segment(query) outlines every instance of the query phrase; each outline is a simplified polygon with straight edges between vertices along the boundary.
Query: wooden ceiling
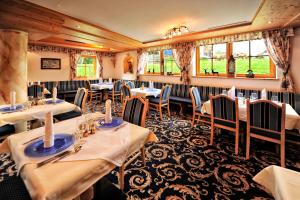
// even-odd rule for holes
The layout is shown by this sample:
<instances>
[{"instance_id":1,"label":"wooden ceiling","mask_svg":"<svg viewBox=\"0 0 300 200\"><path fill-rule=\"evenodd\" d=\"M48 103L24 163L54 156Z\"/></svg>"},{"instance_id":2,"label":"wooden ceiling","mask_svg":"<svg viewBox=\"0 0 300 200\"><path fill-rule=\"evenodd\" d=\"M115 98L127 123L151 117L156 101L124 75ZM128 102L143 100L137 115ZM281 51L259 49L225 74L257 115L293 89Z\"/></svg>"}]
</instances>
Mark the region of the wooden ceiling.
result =
<instances>
[{"instance_id":1,"label":"wooden ceiling","mask_svg":"<svg viewBox=\"0 0 300 200\"><path fill-rule=\"evenodd\" d=\"M263 0L258 10L251 23L240 24L228 27L222 27L194 33L171 39L153 41L144 43L106 29L63 14L22 0L0 0L0 28L6 28L23 30L29 33L29 43L42 44L94 50L103 51L119 52L141 48L167 44L183 41L191 41L206 38L238 33L270 29L281 28L289 26L297 27L300 26L300 0Z\"/></svg>"}]
</instances>

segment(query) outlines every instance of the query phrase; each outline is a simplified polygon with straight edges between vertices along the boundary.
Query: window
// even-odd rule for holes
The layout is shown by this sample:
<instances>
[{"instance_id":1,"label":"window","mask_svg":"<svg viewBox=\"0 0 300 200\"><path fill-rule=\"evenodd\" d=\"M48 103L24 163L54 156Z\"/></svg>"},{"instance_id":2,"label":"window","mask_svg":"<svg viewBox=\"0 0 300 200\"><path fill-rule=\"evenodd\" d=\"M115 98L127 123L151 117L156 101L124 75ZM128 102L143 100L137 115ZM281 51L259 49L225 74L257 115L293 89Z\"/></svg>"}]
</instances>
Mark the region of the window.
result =
<instances>
[{"instance_id":1,"label":"window","mask_svg":"<svg viewBox=\"0 0 300 200\"><path fill-rule=\"evenodd\" d=\"M226 74L227 65L226 52L227 46L224 42L223 44L219 44L209 45L200 46L200 60L199 64L200 70L198 70L198 74L208 74L213 74L213 72L218 72L218 74Z\"/></svg>"},{"instance_id":2,"label":"window","mask_svg":"<svg viewBox=\"0 0 300 200\"><path fill-rule=\"evenodd\" d=\"M160 61L160 51L155 51L153 52L148 52L147 59L147 64L145 68L145 73L149 73L150 75L150 73L159 74L161 72Z\"/></svg>"},{"instance_id":3,"label":"window","mask_svg":"<svg viewBox=\"0 0 300 200\"><path fill-rule=\"evenodd\" d=\"M164 72L174 74L180 74L180 69L176 63L173 56L172 50L165 50L163 51L164 65Z\"/></svg>"},{"instance_id":4,"label":"window","mask_svg":"<svg viewBox=\"0 0 300 200\"><path fill-rule=\"evenodd\" d=\"M233 55L236 61L236 75L239 76L244 76L247 72L248 70L252 70L256 77L275 77L274 67L272 61L271 61L267 50L265 44L263 40L252 40L250 41L234 42L233 45Z\"/></svg>"},{"instance_id":5,"label":"window","mask_svg":"<svg viewBox=\"0 0 300 200\"><path fill-rule=\"evenodd\" d=\"M205 75L212 76L212 71L217 72L221 76L227 76L227 70L228 66L227 62L229 58L232 54L235 59L235 77L244 77L248 72L248 70L252 70L256 78L276 78L276 68L274 64L271 60L269 56L268 52L263 39L258 40L242 41L238 42L217 44L211 45L204 45L197 48L197 53L196 74L201 76Z\"/></svg>"},{"instance_id":6,"label":"window","mask_svg":"<svg viewBox=\"0 0 300 200\"><path fill-rule=\"evenodd\" d=\"M76 77L81 78L95 78L96 76L96 56L81 56L78 60L77 64L76 73Z\"/></svg>"}]
</instances>

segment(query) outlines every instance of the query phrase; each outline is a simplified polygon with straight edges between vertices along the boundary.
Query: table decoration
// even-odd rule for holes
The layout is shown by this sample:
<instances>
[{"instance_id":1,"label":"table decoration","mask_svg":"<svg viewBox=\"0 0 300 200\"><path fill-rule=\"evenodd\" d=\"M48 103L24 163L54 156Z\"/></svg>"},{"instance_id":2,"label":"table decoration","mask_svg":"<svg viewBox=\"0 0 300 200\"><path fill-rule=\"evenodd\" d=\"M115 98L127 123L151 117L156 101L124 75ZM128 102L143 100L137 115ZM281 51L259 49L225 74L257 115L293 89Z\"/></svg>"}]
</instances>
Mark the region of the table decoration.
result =
<instances>
[{"instance_id":1,"label":"table decoration","mask_svg":"<svg viewBox=\"0 0 300 200\"><path fill-rule=\"evenodd\" d=\"M23 110L24 106L20 104L18 105L14 105L13 107L11 106L4 107L0 108L0 112L3 113L10 113L17 112Z\"/></svg>"},{"instance_id":2,"label":"table decoration","mask_svg":"<svg viewBox=\"0 0 300 200\"><path fill-rule=\"evenodd\" d=\"M11 109L14 110L16 109L16 92L15 91L11 91L10 94L10 99Z\"/></svg>"},{"instance_id":3,"label":"table decoration","mask_svg":"<svg viewBox=\"0 0 300 200\"><path fill-rule=\"evenodd\" d=\"M120 126L123 122L123 119L119 118L113 118L111 122L107 123L103 119L98 121L97 124L97 128L112 128Z\"/></svg>"},{"instance_id":4,"label":"table decoration","mask_svg":"<svg viewBox=\"0 0 300 200\"><path fill-rule=\"evenodd\" d=\"M65 134L61 133L63 134L55 134L54 139L54 144L52 147L46 148L44 146L44 141L42 138L36 141L29 144L24 150L25 155L29 157L41 157L53 155L63 151L64 150L71 146L74 142L74 136L70 134Z\"/></svg>"}]
</instances>

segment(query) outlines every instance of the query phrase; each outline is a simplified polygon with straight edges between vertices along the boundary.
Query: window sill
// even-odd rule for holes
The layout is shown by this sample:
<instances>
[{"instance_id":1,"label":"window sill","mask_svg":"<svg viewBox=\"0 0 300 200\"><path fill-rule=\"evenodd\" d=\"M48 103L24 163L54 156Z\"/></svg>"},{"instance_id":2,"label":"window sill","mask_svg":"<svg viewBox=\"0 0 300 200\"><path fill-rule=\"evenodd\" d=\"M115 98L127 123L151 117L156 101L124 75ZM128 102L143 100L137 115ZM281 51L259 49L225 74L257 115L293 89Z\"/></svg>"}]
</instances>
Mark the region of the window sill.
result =
<instances>
[{"instance_id":1,"label":"window sill","mask_svg":"<svg viewBox=\"0 0 300 200\"><path fill-rule=\"evenodd\" d=\"M164 76L168 77L166 76L175 77L180 77L180 75L178 74L171 75L157 74L140 74L140 76Z\"/></svg>"},{"instance_id":2,"label":"window sill","mask_svg":"<svg viewBox=\"0 0 300 200\"><path fill-rule=\"evenodd\" d=\"M279 78L275 78L265 77L266 78L260 77L254 78L240 77L236 77L220 76L204 76L198 75L200 76L192 76L192 78L213 78L228 79L239 79L254 80L279 80Z\"/></svg>"}]
</instances>

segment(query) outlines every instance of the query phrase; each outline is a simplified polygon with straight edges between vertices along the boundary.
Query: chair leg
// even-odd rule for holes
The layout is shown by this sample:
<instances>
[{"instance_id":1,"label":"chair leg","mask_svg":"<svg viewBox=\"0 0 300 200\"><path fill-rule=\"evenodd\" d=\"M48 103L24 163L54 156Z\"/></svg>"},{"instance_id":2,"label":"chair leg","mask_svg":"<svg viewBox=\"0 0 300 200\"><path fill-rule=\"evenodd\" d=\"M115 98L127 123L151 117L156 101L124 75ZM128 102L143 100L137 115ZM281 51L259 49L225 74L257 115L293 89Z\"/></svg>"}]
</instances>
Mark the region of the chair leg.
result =
<instances>
[{"instance_id":1,"label":"chair leg","mask_svg":"<svg viewBox=\"0 0 300 200\"><path fill-rule=\"evenodd\" d=\"M163 107L159 106L159 110L160 118L161 122L163 120L162 115L162 108Z\"/></svg>"},{"instance_id":2,"label":"chair leg","mask_svg":"<svg viewBox=\"0 0 300 200\"><path fill-rule=\"evenodd\" d=\"M170 107L168 103L167 107L168 113L168 117L170 117Z\"/></svg>"},{"instance_id":3,"label":"chair leg","mask_svg":"<svg viewBox=\"0 0 300 200\"><path fill-rule=\"evenodd\" d=\"M239 145L239 130L236 130L235 135L235 154L238 155Z\"/></svg>"},{"instance_id":4,"label":"chair leg","mask_svg":"<svg viewBox=\"0 0 300 200\"><path fill-rule=\"evenodd\" d=\"M211 128L210 141L210 145L214 144L213 143L214 133L214 126L215 125L211 124Z\"/></svg>"},{"instance_id":5,"label":"chair leg","mask_svg":"<svg viewBox=\"0 0 300 200\"><path fill-rule=\"evenodd\" d=\"M192 124L192 128L194 126L195 116L195 112L193 111Z\"/></svg>"},{"instance_id":6,"label":"chair leg","mask_svg":"<svg viewBox=\"0 0 300 200\"><path fill-rule=\"evenodd\" d=\"M281 156L280 157L281 163L281 167L285 167L285 145L286 144L282 143L280 145L280 152Z\"/></svg>"},{"instance_id":7,"label":"chair leg","mask_svg":"<svg viewBox=\"0 0 300 200\"><path fill-rule=\"evenodd\" d=\"M114 104L114 94L112 94L112 101Z\"/></svg>"},{"instance_id":8,"label":"chair leg","mask_svg":"<svg viewBox=\"0 0 300 200\"><path fill-rule=\"evenodd\" d=\"M246 137L246 159L249 159L250 155L250 133L247 132Z\"/></svg>"},{"instance_id":9,"label":"chair leg","mask_svg":"<svg viewBox=\"0 0 300 200\"><path fill-rule=\"evenodd\" d=\"M146 166L145 155L145 149L143 146L140 151L141 151L141 154L143 165Z\"/></svg>"},{"instance_id":10,"label":"chair leg","mask_svg":"<svg viewBox=\"0 0 300 200\"><path fill-rule=\"evenodd\" d=\"M120 167L119 172L119 184L120 190L123 190L124 188L124 177L125 165L124 164Z\"/></svg>"}]
</instances>

